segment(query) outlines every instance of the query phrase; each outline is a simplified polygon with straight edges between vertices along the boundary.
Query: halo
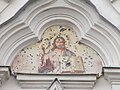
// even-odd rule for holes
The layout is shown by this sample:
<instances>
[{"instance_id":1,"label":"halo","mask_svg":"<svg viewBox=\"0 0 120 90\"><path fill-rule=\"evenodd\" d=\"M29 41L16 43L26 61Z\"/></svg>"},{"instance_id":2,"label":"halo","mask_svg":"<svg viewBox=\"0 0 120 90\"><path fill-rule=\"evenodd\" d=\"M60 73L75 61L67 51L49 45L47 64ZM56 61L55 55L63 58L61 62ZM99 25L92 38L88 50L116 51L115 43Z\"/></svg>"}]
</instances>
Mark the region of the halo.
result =
<instances>
[{"instance_id":1,"label":"halo","mask_svg":"<svg viewBox=\"0 0 120 90\"><path fill-rule=\"evenodd\" d=\"M41 45L43 44L45 48L46 52L47 52L52 48L52 44L55 38L58 37L63 37L65 40L65 46L68 48L72 47L70 46L72 45L76 42L77 42L78 39L76 34L74 30L73 32L73 29L71 27L67 26L53 25L55 26L48 27L46 30L46 32L45 30L42 36Z\"/></svg>"}]
</instances>

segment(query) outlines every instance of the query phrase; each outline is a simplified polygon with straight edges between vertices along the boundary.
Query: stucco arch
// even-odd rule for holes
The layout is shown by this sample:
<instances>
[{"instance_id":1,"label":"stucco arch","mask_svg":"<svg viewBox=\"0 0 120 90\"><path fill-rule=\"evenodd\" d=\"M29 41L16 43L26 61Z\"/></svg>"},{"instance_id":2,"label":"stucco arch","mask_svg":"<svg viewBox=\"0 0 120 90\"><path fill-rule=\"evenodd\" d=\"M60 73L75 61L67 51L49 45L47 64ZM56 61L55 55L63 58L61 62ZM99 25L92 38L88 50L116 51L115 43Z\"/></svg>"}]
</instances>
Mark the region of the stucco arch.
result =
<instances>
[{"instance_id":1,"label":"stucco arch","mask_svg":"<svg viewBox=\"0 0 120 90\"><path fill-rule=\"evenodd\" d=\"M80 41L92 47L100 54L103 59L103 62L105 62L105 66L118 65L120 64L119 58L120 60L119 53L119 45L120 45L118 41L119 36L117 33L117 29L113 27L111 27L111 25L105 22L104 19L100 18L100 17L92 7L85 2L83 1L79 1L79 5L78 2L68 2L67 0L63 1L59 0L55 1L54 0L52 1L47 3L43 2L42 4L38 4L42 1L38 1L33 4L32 4L25 9L19 16L19 17L14 20L1 28L1 37L3 37L1 40L1 47L0 52L4 52L0 55L0 61L1 65L11 65L13 58L16 54L18 52L23 48L29 44L36 42L39 38L39 41L42 34L46 29L48 27L52 25L58 24L65 25L63 24L70 26L74 29L78 36ZM11 34L15 31L13 30L16 30L16 34ZM108 48L108 44L112 49L111 50ZM58 3L62 2L63 3L62 5L58 4ZM112 52L115 52L115 54L112 54ZM8 37L7 35L9 34L10 36ZM101 38L98 38L98 34L99 36ZM110 38L114 38L112 39L110 41ZM102 41L102 43L100 39L104 40ZM9 27L10 28L5 28L5 27ZM26 41L30 41L29 43ZM109 57L110 55L111 57L111 58ZM14 24L12 25L13 22Z\"/></svg>"}]
</instances>

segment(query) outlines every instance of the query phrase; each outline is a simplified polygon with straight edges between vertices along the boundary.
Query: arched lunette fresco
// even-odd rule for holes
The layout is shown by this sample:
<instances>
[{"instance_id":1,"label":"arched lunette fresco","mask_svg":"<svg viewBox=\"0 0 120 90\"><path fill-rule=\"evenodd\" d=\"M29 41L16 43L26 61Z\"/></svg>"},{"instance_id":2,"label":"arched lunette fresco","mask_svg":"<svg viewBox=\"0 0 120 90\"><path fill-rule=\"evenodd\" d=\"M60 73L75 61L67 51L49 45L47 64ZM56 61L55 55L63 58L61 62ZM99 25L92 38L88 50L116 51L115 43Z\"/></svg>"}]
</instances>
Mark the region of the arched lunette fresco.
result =
<instances>
[{"instance_id":1,"label":"arched lunette fresco","mask_svg":"<svg viewBox=\"0 0 120 90\"><path fill-rule=\"evenodd\" d=\"M94 50L88 46L80 42L75 31L72 28L72 27L60 25L55 25L46 29L42 35L42 37L40 41L21 50L15 58L12 64L12 72L14 73L18 72L29 73L54 74L66 74L70 73L73 74L88 73L101 74L102 70L102 60L98 53Z\"/></svg>"}]
</instances>

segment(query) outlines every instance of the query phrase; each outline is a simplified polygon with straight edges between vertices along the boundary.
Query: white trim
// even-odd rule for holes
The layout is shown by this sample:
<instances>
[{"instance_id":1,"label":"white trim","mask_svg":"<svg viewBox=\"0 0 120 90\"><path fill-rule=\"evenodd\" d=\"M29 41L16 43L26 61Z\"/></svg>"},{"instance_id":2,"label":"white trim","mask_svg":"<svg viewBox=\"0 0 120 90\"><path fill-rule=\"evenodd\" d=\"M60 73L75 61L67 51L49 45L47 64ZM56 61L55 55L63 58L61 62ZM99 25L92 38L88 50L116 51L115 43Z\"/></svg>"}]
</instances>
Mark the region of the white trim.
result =
<instances>
[{"instance_id":1,"label":"white trim","mask_svg":"<svg viewBox=\"0 0 120 90\"><path fill-rule=\"evenodd\" d=\"M46 89L44 90L48 89L48 88L56 78L59 80L63 88L65 88L65 90L67 89L78 90L84 89L85 90L92 90L92 89L94 86L96 82L97 77L96 76L95 74L77 74L79 75L75 74L76 75L72 74L59 74L61 75L57 74L58 75L52 74L45 74L47 75L41 74L29 74L20 73L16 75L18 76L17 77L16 79L18 80L19 84L22 88L31 89L31 88L36 89Z\"/></svg>"}]
</instances>

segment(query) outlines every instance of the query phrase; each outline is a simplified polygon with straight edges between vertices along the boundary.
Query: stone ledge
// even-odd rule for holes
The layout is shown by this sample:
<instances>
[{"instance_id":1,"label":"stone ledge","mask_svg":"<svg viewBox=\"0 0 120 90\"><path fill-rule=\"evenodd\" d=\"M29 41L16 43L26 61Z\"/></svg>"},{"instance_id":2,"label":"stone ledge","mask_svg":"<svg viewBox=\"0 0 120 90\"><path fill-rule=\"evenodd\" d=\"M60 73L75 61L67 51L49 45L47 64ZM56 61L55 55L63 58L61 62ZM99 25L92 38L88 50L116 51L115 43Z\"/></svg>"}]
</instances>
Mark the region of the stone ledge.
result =
<instances>
[{"instance_id":1,"label":"stone ledge","mask_svg":"<svg viewBox=\"0 0 120 90\"><path fill-rule=\"evenodd\" d=\"M2 86L2 85L5 81L9 79L10 75L10 71L8 66L0 66L0 86Z\"/></svg>"},{"instance_id":2,"label":"stone ledge","mask_svg":"<svg viewBox=\"0 0 120 90\"><path fill-rule=\"evenodd\" d=\"M105 79L109 81L110 84L111 82L111 85L118 85L119 84L120 86L120 67L104 67L103 70Z\"/></svg>"},{"instance_id":3,"label":"stone ledge","mask_svg":"<svg viewBox=\"0 0 120 90\"><path fill-rule=\"evenodd\" d=\"M30 74L18 73L16 74L16 78L18 81L20 86L23 88L32 89L30 88L36 89L45 90L49 88L56 79L61 83L61 85L64 89L64 90L68 89L67 90L71 89L69 90L91 90L94 86L96 82L97 75L95 74Z\"/></svg>"}]
</instances>

